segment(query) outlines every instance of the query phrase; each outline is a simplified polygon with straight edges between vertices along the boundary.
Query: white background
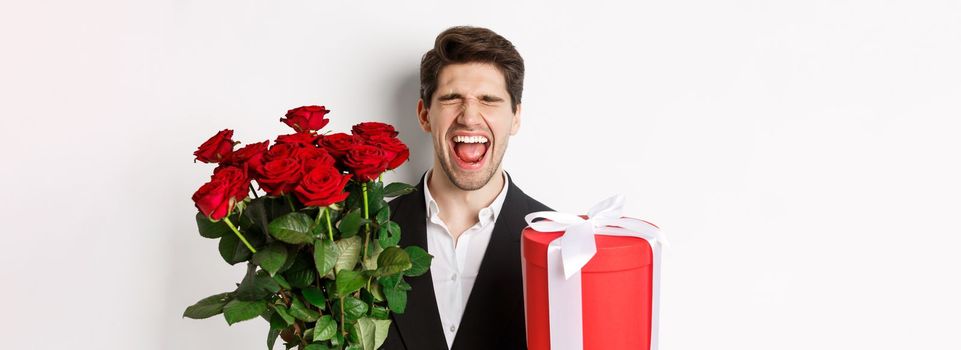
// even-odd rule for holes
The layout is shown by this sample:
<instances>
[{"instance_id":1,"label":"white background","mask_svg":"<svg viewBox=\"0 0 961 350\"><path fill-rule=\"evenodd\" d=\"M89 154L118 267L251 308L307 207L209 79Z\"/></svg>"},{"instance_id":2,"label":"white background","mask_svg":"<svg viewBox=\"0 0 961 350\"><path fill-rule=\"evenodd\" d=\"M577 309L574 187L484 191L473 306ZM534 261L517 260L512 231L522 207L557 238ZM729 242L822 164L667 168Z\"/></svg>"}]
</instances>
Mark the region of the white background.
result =
<instances>
[{"instance_id":1,"label":"white background","mask_svg":"<svg viewBox=\"0 0 961 350\"><path fill-rule=\"evenodd\" d=\"M0 132L3 252L0 256L0 334L4 349L263 349L268 325L259 319L228 327L221 317L198 321L180 318L185 307L206 296L233 289L244 267L226 265L217 253L216 242L197 235L190 196L205 180L213 166L192 162L195 147L222 128L235 129L235 140L254 143L289 131L278 119L290 108L313 103L331 108L332 130L347 131L356 121L377 120L396 124L413 151L411 162L386 178L413 183L431 163L432 147L415 122L419 59L442 29L461 24L488 26L514 42L527 64L522 128L512 140L504 164L523 190L557 210L584 214L593 203L618 192L627 195L626 214L658 223L672 240L663 264L662 349L959 349L961 321L961 253L961 155L961 1L654 1L638 3L593 0L565 6L555 2L453 2L405 1L350 5L319 1L5 1L0 9Z\"/></svg>"}]
</instances>

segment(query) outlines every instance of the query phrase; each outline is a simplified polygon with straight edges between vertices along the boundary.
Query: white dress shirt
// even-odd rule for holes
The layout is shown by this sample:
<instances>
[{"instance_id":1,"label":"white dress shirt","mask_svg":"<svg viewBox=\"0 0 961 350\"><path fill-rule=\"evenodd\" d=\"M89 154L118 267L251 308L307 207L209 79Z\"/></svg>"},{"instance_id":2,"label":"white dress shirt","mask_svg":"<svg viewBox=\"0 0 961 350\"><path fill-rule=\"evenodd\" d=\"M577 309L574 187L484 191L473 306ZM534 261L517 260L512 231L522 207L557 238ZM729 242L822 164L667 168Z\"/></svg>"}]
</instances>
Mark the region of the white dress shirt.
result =
<instances>
[{"instance_id":1,"label":"white dress shirt","mask_svg":"<svg viewBox=\"0 0 961 350\"><path fill-rule=\"evenodd\" d=\"M430 268L436 301L448 348L452 347L467 302L491 237L496 220L506 196L508 176L502 171L504 186L491 205L480 210L477 223L459 235L456 245L447 225L439 217L440 208L431 195L428 184L432 172L432 168L424 178L424 191L427 207L426 230L428 251L433 257Z\"/></svg>"}]
</instances>

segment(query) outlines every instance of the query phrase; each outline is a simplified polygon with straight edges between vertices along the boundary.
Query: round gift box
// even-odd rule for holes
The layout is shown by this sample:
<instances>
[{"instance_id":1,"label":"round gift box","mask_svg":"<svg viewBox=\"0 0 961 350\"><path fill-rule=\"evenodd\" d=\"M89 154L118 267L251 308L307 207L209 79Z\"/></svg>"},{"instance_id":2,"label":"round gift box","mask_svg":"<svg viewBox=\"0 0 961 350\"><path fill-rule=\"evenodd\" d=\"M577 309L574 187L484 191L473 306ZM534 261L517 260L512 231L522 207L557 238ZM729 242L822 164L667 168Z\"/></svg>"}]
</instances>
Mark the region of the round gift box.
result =
<instances>
[{"instance_id":1,"label":"round gift box","mask_svg":"<svg viewBox=\"0 0 961 350\"><path fill-rule=\"evenodd\" d=\"M653 255L651 247L645 239L633 237L609 236L598 234L595 238L598 253L581 269L582 287L582 317L584 350L633 350L650 348L652 305L652 267ZM527 336L529 350L550 350L549 305L547 271L547 249L550 242L561 236L563 232L538 232L527 226L522 232L526 298Z\"/></svg>"}]
</instances>

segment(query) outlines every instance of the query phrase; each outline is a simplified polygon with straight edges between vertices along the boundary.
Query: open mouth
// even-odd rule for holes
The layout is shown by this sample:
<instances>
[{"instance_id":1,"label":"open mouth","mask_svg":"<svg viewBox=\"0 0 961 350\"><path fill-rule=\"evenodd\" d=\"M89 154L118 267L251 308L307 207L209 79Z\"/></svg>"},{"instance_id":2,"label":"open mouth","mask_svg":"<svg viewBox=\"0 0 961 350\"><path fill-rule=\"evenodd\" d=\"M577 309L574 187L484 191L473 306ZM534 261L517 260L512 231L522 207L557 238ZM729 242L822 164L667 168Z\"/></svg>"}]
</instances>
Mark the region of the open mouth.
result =
<instances>
[{"instance_id":1,"label":"open mouth","mask_svg":"<svg viewBox=\"0 0 961 350\"><path fill-rule=\"evenodd\" d=\"M463 135L458 135L449 140L452 153L452 157L460 168L467 170L475 170L481 168L485 163L487 159L491 143L488 137L480 135L473 135L469 136Z\"/></svg>"}]
</instances>

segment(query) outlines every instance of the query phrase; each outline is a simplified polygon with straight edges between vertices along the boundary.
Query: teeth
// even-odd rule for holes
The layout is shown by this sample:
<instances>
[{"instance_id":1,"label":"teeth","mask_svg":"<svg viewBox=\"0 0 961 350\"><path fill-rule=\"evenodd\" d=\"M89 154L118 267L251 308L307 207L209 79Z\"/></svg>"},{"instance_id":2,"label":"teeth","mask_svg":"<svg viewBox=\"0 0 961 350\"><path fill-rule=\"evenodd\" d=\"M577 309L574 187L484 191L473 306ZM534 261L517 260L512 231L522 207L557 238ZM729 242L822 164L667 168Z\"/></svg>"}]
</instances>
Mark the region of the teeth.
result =
<instances>
[{"instance_id":1,"label":"teeth","mask_svg":"<svg viewBox=\"0 0 961 350\"><path fill-rule=\"evenodd\" d=\"M469 143L487 143L488 141L487 137L481 136L455 136L453 140L454 142Z\"/></svg>"}]
</instances>

